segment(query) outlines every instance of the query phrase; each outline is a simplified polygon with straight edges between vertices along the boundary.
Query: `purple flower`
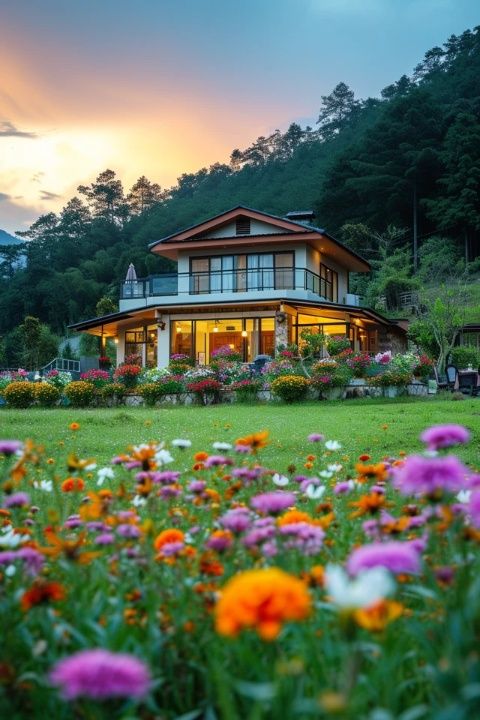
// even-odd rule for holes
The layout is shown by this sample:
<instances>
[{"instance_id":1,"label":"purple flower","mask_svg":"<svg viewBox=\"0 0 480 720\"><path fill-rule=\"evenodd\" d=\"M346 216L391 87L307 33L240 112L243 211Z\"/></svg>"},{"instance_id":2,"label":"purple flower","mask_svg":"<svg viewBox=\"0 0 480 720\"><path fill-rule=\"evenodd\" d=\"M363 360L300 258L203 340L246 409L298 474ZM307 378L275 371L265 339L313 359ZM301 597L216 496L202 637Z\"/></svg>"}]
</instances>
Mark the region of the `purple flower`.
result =
<instances>
[{"instance_id":1,"label":"purple flower","mask_svg":"<svg viewBox=\"0 0 480 720\"><path fill-rule=\"evenodd\" d=\"M312 555L318 553L321 548L325 534L322 528L303 522L300 522L283 525L280 529L280 534L294 538L286 543L286 547L290 547L298 549L307 555Z\"/></svg>"},{"instance_id":2,"label":"purple flower","mask_svg":"<svg viewBox=\"0 0 480 720\"><path fill-rule=\"evenodd\" d=\"M175 555L181 552L185 547L184 543L180 542L172 542L162 545L159 555L166 557L170 557Z\"/></svg>"},{"instance_id":3,"label":"purple flower","mask_svg":"<svg viewBox=\"0 0 480 720\"><path fill-rule=\"evenodd\" d=\"M391 541L393 542L375 543L363 546L353 551L347 562L347 570L352 575L356 575L364 570L376 567L383 567L394 573L399 573L418 574L420 570L420 558L416 548L410 543Z\"/></svg>"},{"instance_id":4,"label":"purple flower","mask_svg":"<svg viewBox=\"0 0 480 720\"><path fill-rule=\"evenodd\" d=\"M232 541L231 537L219 535L213 535L207 540L206 545L207 548L214 550L218 552L222 552L230 548L232 544Z\"/></svg>"},{"instance_id":5,"label":"purple flower","mask_svg":"<svg viewBox=\"0 0 480 720\"><path fill-rule=\"evenodd\" d=\"M322 442L324 441L324 437L322 434L318 433L313 433L308 436L307 440L310 442Z\"/></svg>"},{"instance_id":6,"label":"purple flower","mask_svg":"<svg viewBox=\"0 0 480 720\"><path fill-rule=\"evenodd\" d=\"M160 497L164 499L168 499L176 497L181 494L181 490L173 485L166 485L161 488L159 492Z\"/></svg>"},{"instance_id":7,"label":"purple flower","mask_svg":"<svg viewBox=\"0 0 480 720\"><path fill-rule=\"evenodd\" d=\"M263 468L257 466L253 468L242 467L238 468L234 468L232 471L232 477L240 478L244 480L248 483L253 481L257 479L261 476L263 472Z\"/></svg>"},{"instance_id":8,"label":"purple flower","mask_svg":"<svg viewBox=\"0 0 480 720\"><path fill-rule=\"evenodd\" d=\"M101 649L81 651L58 662L53 668L50 674L50 681L61 688L61 693L65 699L72 700L82 696L96 700L102 700L115 697L141 698L147 694L150 684L150 675L147 666L132 655L116 653Z\"/></svg>"},{"instance_id":9,"label":"purple flower","mask_svg":"<svg viewBox=\"0 0 480 720\"><path fill-rule=\"evenodd\" d=\"M477 528L480 528L480 491L475 491L477 492L472 492L469 502L468 507L468 513L470 517L472 525Z\"/></svg>"},{"instance_id":10,"label":"purple flower","mask_svg":"<svg viewBox=\"0 0 480 720\"><path fill-rule=\"evenodd\" d=\"M23 443L19 441L11 440L0 440L0 454L7 456L13 455L19 451L23 447Z\"/></svg>"},{"instance_id":11,"label":"purple flower","mask_svg":"<svg viewBox=\"0 0 480 720\"><path fill-rule=\"evenodd\" d=\"M211 455L206 459L204 464L206 469L207 468L218 466L233 465L233 460L225 456L218 455Z\"/></svg>"},{"instance_id":12,"label":"purple flower","mask_svg":"<svg viewBox=\"0 0 480 720\"><path fill-rule=\"evenodd\" d=\"M69 529L74 529L79 527L83 525L83 521L81 519L79 515L73 515L68 517L64 523L63 527Z\"/></svg>"},{"instance_id":13,"label":"purple flower","mask_svg":"<svg viewBox=\"0 0 480 720\"><path fill-rule=\"evenodd\" d=\"M207 486L205 481L195 480L188 485L188 490L193 493L203 493L203 492Z\"/></svg>"},{"instance_id":14,"label":"purple flower","mask_svg":"<svg viewBox=\"0 0 480 720\"><path fill-rule=\"evenodd\" d=\"M242 541L246 547L251 547L262 543L267 540L270 540L275 534L275 527L271 525L267 526L253 529L248 533L244 537Z\"/></svg>"},{"instance_id":15,"label":"purple flower","mask_svg":"<svg viewBox=\"0 0 480 720\"><path fill-rule=\"evenodd\" d=\"M95 539L95 544L98 545L109 545L113 544L115 539L113 533L105 532L106 533L99 534Z\"/></svg>"},{"instance_id":16,"label":"purple flower","mask_svg":"<svg viewBox=\"0 0 480 720\"><path fill-rule=\"evenodd\" d=\"M467 443L470 438L470 432L463 426L456 424L447 424L434 426L427 429L420 435L420 439L426 444L430 450L437 450L459 444Z\"/></svg>"},{"instance_id":17,"label":"purple flower","mask_svg":"<svg viewBox=\"0 0 480 720\"><path fill-rule=\"evenodd\" d=\"M348 480L337 482L333 489L335 495L344 494L348 493L349 492L353 489L354 485L355 484L351 481Z\"/></svg>"},{"instance_id":18,"label":"purple flower","mask_svg":"<svg viewBox=\"0 0 480 720\"><path fill-rule=\"evenodd\" d=\"M28 506L30 502L30 498L28 494L24 492L18 492L4 498L4 507L6 508L23 507Z\"/></svg>"},{"instance_id":19,"label":"purple flower","mask_svg":"<svg viewBox=\"0 0 480 720\"><path fill-rule=\"evenodd\" d=\"M233 532L240 533L247 529L250 525L250 514L247 508L238 508L227 511L219 520L220 524L225 528Z\"/></svg>"},{"instance_id":20,"label":"purple flower","mask_svg":"<svg viewBox=\"0 0 480 720\"><path fill-rule=\"evenodd\" d=\"M423 494L434 499L444 491L449 492L457 492L466 485L469 472L467 468L454 456L427 458L420 456L410 456L405 461L402 467L393 468L394 486L403 494Z\"/></svg>"},{"instance_id":21,"label":"purple flower","mask_svg":"<svg viewBox=\"0 0 480 720\"><path fill-rule=\"evenodd\" d=\"M251 504L254 509L260 512L267 513L271 513L275 514L283 511L295 504L296 498L294 494L289 492L275 491L257 495L251 499Z\"/></svg>"},{"instance_id":22,"label":"purple flower","mask_svg":"<svg viewBox=\"0 0 480 720\"><path fill-rule=\"evenodd\" d=\"M135 539L141 536L141 531L137 526L130 524L119 524L116 529L117 533L122 537L127 538L131 538Z\"/></svg>"},{"instance_id":23,"label":"purple flower","mask_svg":"<svg viewBox=\"0 0 480 720\"><path fill-rule=\"evenodd\" d=\"M36 575L41 569L43 565L44 559L43 555L33 548L27 547L17 550L11 550L0 552L0 565L8 565L17 560L22 560L25 564L27 571L31 574Z\"/></svg>"}]
</instances>

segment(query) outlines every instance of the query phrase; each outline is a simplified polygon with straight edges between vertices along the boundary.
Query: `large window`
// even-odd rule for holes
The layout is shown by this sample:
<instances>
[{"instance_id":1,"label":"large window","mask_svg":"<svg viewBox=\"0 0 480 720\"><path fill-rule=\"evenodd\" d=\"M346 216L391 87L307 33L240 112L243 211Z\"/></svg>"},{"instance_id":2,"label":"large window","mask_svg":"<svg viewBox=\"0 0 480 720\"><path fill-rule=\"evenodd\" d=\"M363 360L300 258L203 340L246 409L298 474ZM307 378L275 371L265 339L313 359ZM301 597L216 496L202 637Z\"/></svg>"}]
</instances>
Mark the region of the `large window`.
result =
<instances>
[{"instance_id":1,"label":"large window","mask_svg":"<svg viewBox=\"0 0 480 720\"><path fill-rule=\"evenodd\" d=\"M330 268L322 263L320 265L320 295L332 302L338 302L338 274Z\"/></svg>"},{"instance_id":2,"label":"large window","mask_svg":"<svg viewBox=\"0 0 480 720\"><path fill-rule=\"evenodd\" d=\"M155 325L135 328L125 331L125 356L140 355L141 363L147 367L155 367L157 363L157 329Z\"/></svg>"},{"instance_id":3,"label":"large window","mask_svg":"<svg viewBox=\"0 0 480 720\"><path fill-rule=\"evenodd\" d=\"M282 252L280 253L264 253L218 256L202 258L192 258L190 262L191 277L190 282L190 293L195 294L222 292L239 292L278 289L294 289L294 252Z\"/></svg>"}]
</instances>

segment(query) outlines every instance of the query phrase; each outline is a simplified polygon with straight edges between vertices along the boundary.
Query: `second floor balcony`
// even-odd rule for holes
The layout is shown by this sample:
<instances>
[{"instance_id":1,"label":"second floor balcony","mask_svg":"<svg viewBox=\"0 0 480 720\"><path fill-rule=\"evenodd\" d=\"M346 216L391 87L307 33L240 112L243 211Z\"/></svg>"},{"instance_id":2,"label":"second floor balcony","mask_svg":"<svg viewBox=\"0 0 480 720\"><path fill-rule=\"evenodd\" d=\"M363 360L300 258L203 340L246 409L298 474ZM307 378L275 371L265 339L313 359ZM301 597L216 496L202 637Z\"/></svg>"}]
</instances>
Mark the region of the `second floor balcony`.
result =
<instances>
[{"instance_id":1,"label":"second floor balcony","mask_svg":"<svg viewBox=\"0 0 480 720\"><path fill-rule=\"evenodd\" d=\"M194 297L198 300L207 302L210 296L222 295L226 298L229 294L235 297L242 295L244 299L263 297L270 292L274 297L283 291L313 294L319 298L331 302L344 302L344 298L338 298L338 284L336 274L330 279L319 275L305 268L258 268L250 269L210 272L172 273L159 274L122 283L119 298L123 301L141 299L153 302L153 298L161 298L165 301L169 298L185 299Z\"/></svg>"}]
</instances>

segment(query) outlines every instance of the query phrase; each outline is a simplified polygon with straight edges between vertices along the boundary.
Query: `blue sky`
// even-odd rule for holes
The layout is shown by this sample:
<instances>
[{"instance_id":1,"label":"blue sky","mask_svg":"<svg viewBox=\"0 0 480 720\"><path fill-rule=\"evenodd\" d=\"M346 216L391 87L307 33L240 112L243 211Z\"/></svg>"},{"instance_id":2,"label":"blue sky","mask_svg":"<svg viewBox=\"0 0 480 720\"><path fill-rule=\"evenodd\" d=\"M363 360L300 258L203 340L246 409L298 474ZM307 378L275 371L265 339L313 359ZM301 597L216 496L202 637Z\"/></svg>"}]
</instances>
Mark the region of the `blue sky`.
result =
<instances>
[{"instance_id":1,"label":"blue sky","mask_svg":"<svg viewBox=\"0 0 480 720\"><path fill-rule=\"evenodd\" d=\"M314 124L323 96L340 81L346 82L358 97L379 96L380 90L404 74L410 74L428 49L480 23L479 0L197 0L85 0L78 2L61 0L22 0L0 4L0 229L24 229L43 212L58 211L81 183L91 182L106 166L115 170L128 188L142 174L168 188L179 175L228 158L232 148L247 146L259 135L286 128L291 121Z\"/></svg>"}]
</instances>

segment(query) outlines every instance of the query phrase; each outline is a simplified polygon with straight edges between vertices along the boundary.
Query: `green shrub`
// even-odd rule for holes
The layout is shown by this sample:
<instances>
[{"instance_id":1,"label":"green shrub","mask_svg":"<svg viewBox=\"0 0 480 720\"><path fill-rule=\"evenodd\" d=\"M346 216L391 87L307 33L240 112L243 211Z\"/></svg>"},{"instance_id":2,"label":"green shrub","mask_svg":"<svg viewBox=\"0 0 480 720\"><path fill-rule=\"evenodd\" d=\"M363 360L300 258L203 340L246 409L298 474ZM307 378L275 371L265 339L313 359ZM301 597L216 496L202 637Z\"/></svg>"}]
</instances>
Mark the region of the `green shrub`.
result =
<instances>
[{"instance_id":1,"label":"green shrub","mask_svg":"<svg viewBox=\"0 0 480 720\"><path fill-rule=\"evenodd\" d=\"M35 396L37 401L41 407L53 407L57 403L60 398L60 391L53 385L47 382L43 382L35 385Z\"/></svg>"},{"instance_id":2,"label":"green shrub","mask_svg":"<svg viewBox=\"0 0 480 720\"><path fill-rule=\"evenodd\" d=\"M3 397L5 398L7 405L16 408L27 408L33 404L36 395L35 390L35 385L29 382L19 381L10 383L3 391Z\"/></svg>"},{"instance_id":3,"label":"green shrub","mask_svg":"<svg viewBox=\"0 0 480 720\"><path fill-rule=\"evenodd\" d=\"M89 382L79 380L81 381L75 381L69 384L65 389L65 395L73 407L86 407L91 404L95 396L95 387Z\"/></svg>"},{"instance_id":4,"label":"green shrub","mask_svg":"<svg viewBox=\"0 0 480 720\"><path fill-rule=\"evenodd\" d=\"M476 370L480 364L480 353L475 347L467 346L457 346L452 349L450 358L453 365L460 369L465 369L470 365Z\"/></svg>"},{"instance_id":5,"label":"green shrub","mask_svg":"<svg viewBox=\"0 0 480 720\"><path fill-rule=\"evenodd\" d=\"M150 383L145 383L144 385L140 386L138 391L141 396L144 400L146 405L150 407L153 407L163 394L161 390L161 386L154 382Z\"/></svg>"},{"instance_id":6,"label":"green shrub","mask_svg":"<svg viewBox=\"0 0 480 720\"><path fill-rule=\"evenodd\" d=\"M271 384L271 391L276 395L286 402L289 403L302 400L306 397L310 383L305 377L293 375L278 376Z\"/></svg>"},{"instance_id":7,"label":"green shrub","mask_svg":"<svg viewBox=\"0 0 480 720\"><path fill-rule=\"evenodd\" d=\"M119 400L123 399L126 393L126 386L122 383L117 383L113 382L108 384L101 388L99 392L99 396L104 399L113 398Z\"/></svg>"}]
</instances>

